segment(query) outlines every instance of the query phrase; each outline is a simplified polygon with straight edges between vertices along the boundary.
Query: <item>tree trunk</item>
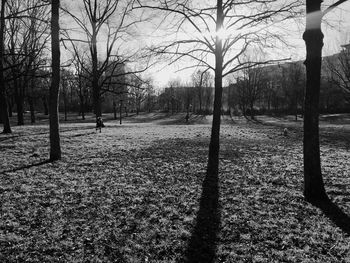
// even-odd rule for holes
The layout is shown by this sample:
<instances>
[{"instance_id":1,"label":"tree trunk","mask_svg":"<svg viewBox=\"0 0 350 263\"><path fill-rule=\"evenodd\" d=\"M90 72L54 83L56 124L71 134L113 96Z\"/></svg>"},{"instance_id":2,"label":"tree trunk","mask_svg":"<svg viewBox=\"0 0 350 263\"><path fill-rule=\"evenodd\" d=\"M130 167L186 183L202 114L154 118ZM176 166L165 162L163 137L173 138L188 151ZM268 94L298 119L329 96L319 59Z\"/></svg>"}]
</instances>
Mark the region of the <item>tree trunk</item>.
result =
<instances>
[{"instance_id":1,"label":"tree trunk","mask_svg":"<svg viewBox=\"0 0 350 263\"><path fill-rule=\"evenodd\" d=\"M29 105L30 109L31 121L32 124L35 123L35 118L34 105L34 101L32 97L30 96L29 95L28 100Z\"/></svg>"},{"instance_id":2,"label":"tree trunk","mask_svg":"<svg viewBox=\"0 0 350 263\"><path fill-rule=\"evenodd\" d=\"M67 107L68 101L66 91L63 93L64 109L64 120L66 121L68 120L67 115ZM65 90L65 87L64 88Z\"/></svg>"},{"instance_id":3,"label":"tree trunk","mask_svg":"<svg viewBox=\"0 0 350 263\"><path fill-rule=\"evenodd\" d=\"M12 102L10 98L7 99L8 105L8 116L11 117L13 116L12 109Z\"/></svg>"},{"instance_id":4,"label":"tree trunk","mask_svg":"<svg viewBox=\"0 0 350 263\"><path fill-rule=\"evenodd\" d=\"M222 45L222 40L216 35L215 52L215 90L214 101L213 118L212 125L210 142L209 147L209 153L207 170L207 174L216 177L218 176L219 158L220 139L219 141L220 133L220 123L222 91L222 74L223 68ZM222 0L217 0L217 17L216 32L219 32L221 30L223 23L223 17Z\"/></svg>"},{"instance_id":5,"label":"tree trunk","mask_svg":"<svg viewBox=\"0 0 350 263\"><path fill-rule=\"evenodd\" d=\"M84 102L84 98L81 94L79 97L80 101L80 111L82 118L82 120L85 120L85 111Z\"/></svg>"},{"instance_id":6,"label":"tree trunk","mask_svg":"<svg viewBox=\"0 0 350 263\"><path fill-rule=\"evenodd\" d=\"M60 136L59 131L59 124L58 101L59 94L60 74L60 53L59 30L59 12L60 0L52 0L51 5L52 9L51 20L51 34L52 64L52 78L50 90L49 118L50 128L50 160L52 161L59 160L61 157Z\"/></svg>"},{"instance_id":7,"label":"tree trunk","mask_svg":"<svg viewBox=\"0 0 350 263\"><path fill-rule=\"evenodd\" d=\"M2 0L1 3L0 25L0 103L1 111L0 109L1 114L0 118L2 119L3 125L3 133L12 133L9 120L7 104L7 100L6 96L4 80L4 72L3 68L4 60L4 42L5 20L5 8L6 0Z\"/></svg>"},{"instance_id":8,"label":"tree trunk","mask_svg":"<svg viewBox=\"0 0 350 263\"><path fill-rule=\"evenodd\" d=\"M321 9L321 0L306 0L306 6L307 18L306 29L303 36L306 46L306 58L305 62L306 70L306 83L305 100L304 123L304 141L303 145L304 163L304 195L307 201L314 203L319 202L328 198L326 194L322 177L320 157L319 134L319 111L318 113L320 91L321 61L323 42L323 35L321 29L321 20L322 16Z\"/></svg>"},{"instance_id":9,"label":"tree trunk","mask_svg":"<svg viewBox=\"0 0 350 263\"><path fill-rule=\"evenodd\" d=\"M44 109L44 115L48 115L49 113L47 102L47 100L46 96L42 96L42 100Z\"/></svg>"},{"instance_id":10,"label":"tree trunk","mask_svg":"<svg viewBox=\"0 0 350 263\"><path fill-rule=\"evenodd\" d=\"M253 105L255 104L251 103L250 104L250 114L251 120L254 120L254 106Z\"/></svg>"},{"instance_id":11,"label":"tree trunk","mask_svg":"<svg viewBox=\"0 0 350 263\"><path fill-rule=\"evenodd\" d=\"M122 100L120 100L120 126L122 123Z\"/></svg>"},{"instance_id":12,"label":"tree trunk","mask_svg":"<svg viewBox=\"0 0 350 263\"><path fill-rule=\"evenodd\" d=\"M93 76L92 83L93 95L94 111L97 122L97 118L102 116L101 101L100 90L99 85L98 66L97 47L96 26L97 25L93 25L92 41L91 45L92 66L92 70Z\"/></svg>"},{"instance_id":13,"label":"tree trunk","mask_svg":"<svg viewBox=\"0 0 350 263\"><path fill-rule=\"evenodd\" d=\"M16 98L17 114L17 125L24 125L24 99L22 95L20 93L22 92L20 91L18 92L17 92L16 96L15 100Z\"/></svg>"}]
</instances>

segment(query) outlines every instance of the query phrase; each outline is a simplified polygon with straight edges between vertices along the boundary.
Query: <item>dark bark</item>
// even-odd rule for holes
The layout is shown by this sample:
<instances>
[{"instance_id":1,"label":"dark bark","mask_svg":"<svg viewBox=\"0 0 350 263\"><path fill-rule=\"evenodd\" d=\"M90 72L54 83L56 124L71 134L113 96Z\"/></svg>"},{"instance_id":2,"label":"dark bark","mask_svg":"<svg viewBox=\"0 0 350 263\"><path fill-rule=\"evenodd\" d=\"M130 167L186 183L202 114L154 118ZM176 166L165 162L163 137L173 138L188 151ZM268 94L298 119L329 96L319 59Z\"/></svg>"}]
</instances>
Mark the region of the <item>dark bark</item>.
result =
<instances>
[{"instance_id":1,"label":"dark bark","mask_svg":"<svg viewBox=\"0 0 350 263\"><path fill-rule=\"evenodd\" d=\"M215 89L214 102L213 119L211 133L207 171L207 174L216 177L218 174L219 161L220 135L221 103L222 95L222 80L223 64L222 45L222 41L217 35L216 39L215 50ZM216 29L217 33L222 27L224 14L223 16L222 0L217 0L217 20Z\"/></svg>"},{"instance_id":2,"label":"dark bark","mask_svg":"<svg viewBox=\"0 0 350 263\"><path fill-rule=\"evenodd\" d=\"M8 116L11 117L13 116L12 109L12 102L10 98L7 99L8 105Z\"/></svg>"},{"instance_id":3,"label":"dark bark","mask_svg":"<svg viewBox=\"0 0 350 263\"><path fill-rule=\"evenodd\" d=\"M120 124L122 124L122 108L123 104L121 103L124 101L120 100Z\"/></svg>"},{"instance_id":4,"label":"dark bark","mask_svg":"<svg viewBox=\"0 0 350 263\"><path fill-rule=\"evenodd\" d=\"M24 125L24 97L20 94L16 94L15 96L17 111L17 125ZM21 93L20 91L19 93Z\"/></svg>"},{"instance_id":5,"label":"dark bark","mask_svg":"<svg viewBox=\"0 0 350 263\"><path fill-rule=\"evenodd\" d=\"M312 21L307 17L306 29L303 36L306 46L306 58L305 62L306 70L306 80L304 122L304 141L303 145L304 163L304 196L308 202L315 203L325 200L328 198L325 191L321 170L319 136L319 110L320 82L322 57L323 37L321 29L321 0L306 0L306 8L307 16L310 16L311 13L315 14L319 13L319 17L318 21Z\"/></svg>"},{"instance_id":6,"label":"dark bark","mask_svg":"<svg viewBox=\"0 0 350 263\"><path fill-rule=\"evenodd\" d=\"M33 97L29 96L28 99L29 106L30 108L31 122L32 124L35 123L35 114L34 101Z\"/></svg>"},{"instance_id":7,"label":"dark bark","mask_svg":"<svg viewBox=\"0 0 350 263\"><path fill-rule=\"evenodd\" d=\"M52 0L51 5L52 9L51 22L51 38L52 60L52 78L50 90L49 118L50 128L50 160L52 161L59 160L61 157L60 136L59 131L59 124L58 101L59 94L60 74L60 53L59 30L59 12L60 0Z\"/></svg>"},{"instance_id":8,"label":"dark bark","mask_svg":"<svg viewBox=\"0 0 350 263\"><path fill-rule=\"evenodd\" d=\"M3 64L4 66L4 42L5 20L5 6L6 0L2 0L1 3L0 25L0 105L1 109L0 111L1 115L0 117L2 121L3 125L3 133L9 133L13 132L11 130L8 113L7 102L6 94L5 90L4 75Z\"/></svg>"},{"instance_id":9,"label":"dark bark","mask_svg":"<svg viewBox=\"0 0 350 263\"><path fill-rule=\"evenodd\" d=\"M92 79L93 99L94 107L94 111L96 118L96 122L98 118L102 116L101 101L100 87L99 84L98 67L97 46L97 41L96 24L93 24L92 27L93 28L91 44L92 46L90 47L91 51L92 63L92 74L93 74Z\"/></svg>"},{"instance_id":10,"label":"dark bark","mask_svg":"<svg viewBox=\"0 0 350 263\"><path fill-rule=\"evenodd\" d=\"M80 100L80 111L82 118L82 120L85 120L85 107L84 96L81 95L79 96Z\"/></svg>"},{"instance_id":11,"label":"dark bark","mask_svg":"<svg viewBox=\"0 0 350 263\"><path fill-rule=\"evenodd\" d=\"M42 96L42 100L44 109L44 115L48 115L49 113L48 105L47 104L47 100L46 96Z\"/></svg>"}]
</instances>

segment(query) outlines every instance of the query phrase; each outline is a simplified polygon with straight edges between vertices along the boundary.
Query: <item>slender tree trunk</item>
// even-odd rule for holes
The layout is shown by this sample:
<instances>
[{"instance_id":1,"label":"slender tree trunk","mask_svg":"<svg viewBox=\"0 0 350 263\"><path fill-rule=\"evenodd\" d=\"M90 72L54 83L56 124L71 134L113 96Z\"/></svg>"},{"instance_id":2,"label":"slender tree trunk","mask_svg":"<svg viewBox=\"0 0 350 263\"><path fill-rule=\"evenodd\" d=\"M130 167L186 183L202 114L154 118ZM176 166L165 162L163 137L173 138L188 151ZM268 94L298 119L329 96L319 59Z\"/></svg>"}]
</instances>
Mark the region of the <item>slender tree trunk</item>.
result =
<instances>
[{"instance_id":1,"label":"slender tree trunk","mask_svg":"<svg viewBox=\"0 0 350 263\"><path fill-rule=\"evenodd\" d=\"M19 91L18 93L17 91L16 97L17 115L17 125L24 125L24 106L24 99L21 93L21 91ZM21 89L20 87L19 89Z\"/></svg>"},{"instance_id":2,"label":"slender tree trunk","mask_svg":"<svg viewBox=\"0 0 350 263\"><path fill-rule=\"evenodd\" d=\"M124 101L120 100L120 124L122 124L122 108L123 104L121 103Z\"/></svg>"},{"instance_id":3,"label":"slender tree trunk","mask_svg":"<svg viewBox=\"0 0 350 263\"><path fill-rule=\"evenodd\" d=\"M209 148L209 155L208 160L207 173L215 177L218 176L219 158L219 153L220 143L219 139L220 135L220 123L222 91L222 74L223 68L222 45L222 40L216 35L215 54L215 91L214 100L213 119L211 132L211 136ZM222 0L217 0L217 17L216 32L219 32L222 27L223 23L223 15Z\"/></svg>"},{"instance_id":4,"label":"slender tree trunk","mask_svg":"<svg viewBox=\"0 0 350 263\"><path fill-rule=\"evenodd\" d=\"M85 106L84 101L84 97L81 95L79 96L80 100L80 111L82 118L82 120L85 120L85 109L84 104Z\"/></svg>"},{"instance_id":5,"label":"slender tree trunk","mask_svg":"<svg viewBox=\"0 0 350 263\"><path fill-rule=\"evenodd\" d=\"M4 62L4 42L5 20L5 8L6 0L1 0L1 4L0 25L0 103L1 111L0 109L1 114L0 118L2 119L3 125L3 133L9 133L13 132L11 130L8 113L7 102L6 93L5 91L4 74L3 66Z\"/></svg>"},{"instance_id":6,"label":"slender tree trunk","mask_svg":"<svg viewBox=\"0 0 350 263\"><path fill-rule=\"evenodd\" d=\"M8 116L11 117L13 116L12 109L12 103L11 98L7 98L8 106Z\"/></svg>"},{"instance_id":7,"label":"slender tree trunk","mask_svg":"<svg viewBox=\"0 0 350 263\"><path fill-rule=\"evenodd\" d=\"M48 115L49 113L47 102L47 100L46 96L42 96L42 100L44 109L44 115Z\"/></svg>"},{"instance_id":8,"label":"slender tree trunk","mask_svg":"<svg viewBox=\"0 0 350 263\"><path fill-rule=\"evenodd\" d=\"M52 161L59 160L61 157L60 136L59 131L59 123L58 100L59 95L60 73L60 53L59 30L59 12L60 0L52 0L51 5L52 9L51 20L51 32L52 64L52 78L50 90L49 118L50 128L50 160Z\"/></svg>"},{"instance_id":9,"label":"slender tree trunk","mask_svg":"<svg viewBox=\"0 0 350 263\"><path fill-rule=\"evenodd\" d=\"M254 120L254 105L253 107L254 103L251 102L250 105L250 114L251 120Z\"/></svg>"},{"instance_id":10,"label":"slender tree trunk","mask_svg":"<svg viewBox=\"0 0 350 263\"><path fill-rule=\"evenodd\" d=\"M68 100L65 88L67 87L63 87L64 91L63 94L64 110L64 119L66 122L68 118L67 117L67 108Z\"/></svg>"},{"instance_id":11,"label":"slender tree trunk","mask_svg":"<svg viewBox=\"0 0 350 263\"><path fill-rule=\"evenodd\" d=\"M29 106L30 108L31 122L32 124L35 123L35 116L34 101L33 97L29 96L28 99Z\"/></svg>"},{"instance_id":12,"label":"slender tree trunk","mask_svg":"<svg viewBox=\"0 0 350 263\"><path fill-rule=\"evenodd\" d=\"M92 83L93 94L94 112L96 117L96 121L97 123L97 118L102 116L101 101L100 91L99 84L98 67L97 46L97 42L95 25L93 25L92 41L91 45L92 67L93 78Z\"/></svg>"},{"instance_id":13,"label":"slender tree trunk","mask_svg":"<svg viewBox=\"0 0 350 263\"><path fill-rule=\"evenodd\" d=\"M321 29L321 20L322 16L321 9L321 4L322 0L306 0L306 6L307 18L306 29L303 36L306 46L306 58L305 62L306 70L306 83L305 100L304 123L304 142L303 146L304 160L304 195L307 201L314 203L319 202L328 198L326 194L322 177L320 157L319 134L319 101L320 91L321 61L323 42L323 35Z\"/></svg>"}]
</instances>

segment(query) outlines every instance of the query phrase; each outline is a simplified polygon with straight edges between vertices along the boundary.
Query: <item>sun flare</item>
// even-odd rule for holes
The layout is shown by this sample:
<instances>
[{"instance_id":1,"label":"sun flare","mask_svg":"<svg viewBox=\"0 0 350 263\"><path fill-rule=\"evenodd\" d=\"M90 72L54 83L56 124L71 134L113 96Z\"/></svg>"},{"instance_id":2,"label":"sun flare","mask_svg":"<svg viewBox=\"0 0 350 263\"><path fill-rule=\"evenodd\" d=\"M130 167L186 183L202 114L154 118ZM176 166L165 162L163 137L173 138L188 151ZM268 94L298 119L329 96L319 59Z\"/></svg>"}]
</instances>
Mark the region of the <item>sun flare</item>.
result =
<instances>
[{"instance_id":1,"label":"sun flare","mask_svg":"<svg viewBox=\"0 0 350 263\"><path fill-rule=\"evenodd\" d=\"M230 35L230 34L226 29L222 28L218 30L215 35L216 36L221 40L228 39Z\"/></svg>"}]
</instances>

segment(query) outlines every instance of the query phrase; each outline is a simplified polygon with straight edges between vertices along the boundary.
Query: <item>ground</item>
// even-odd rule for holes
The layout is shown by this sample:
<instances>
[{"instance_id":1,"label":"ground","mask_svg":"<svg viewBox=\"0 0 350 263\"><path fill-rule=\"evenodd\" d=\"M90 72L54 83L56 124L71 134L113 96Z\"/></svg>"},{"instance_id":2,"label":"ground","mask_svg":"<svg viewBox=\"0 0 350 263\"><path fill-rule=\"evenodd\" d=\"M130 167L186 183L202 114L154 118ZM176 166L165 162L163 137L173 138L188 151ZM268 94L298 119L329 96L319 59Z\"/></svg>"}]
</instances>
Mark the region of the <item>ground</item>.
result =
<instances>
[{"instance_id":1,"label":"ground","mask_svg":"<svg viewBox=\"0 0 350 263\"><path fill-rule=\"evenodd\" d=\"M148 114L137 117L126 118L121 126L118 121L107 118L101 133L95 130L92 116L83 122L75 119L61 124L62 160L52 163L46 162L49 154L47 120L42 117L36 125L14 126L12 135L0 134L0 200L1 204L0 237L0 262L190 262L191 253L202 253L203 249L216 262L350 262L350 230L345 228L330 215L304 201L302 194L303 171L302 156L302 133L301 122L294 122L292 118L258 117L259 122L250 122L240 118L224 118L221 131L220 171L217 191L207 192L210 183L205 173L210 132L210 117L191 116L189 124L185 124L185 115L167 116L163 114ZM344 211L341 219L344 224L350 225L350 196L349 192L350 180L350 124L349 117L329 116L323 118L321 124L321 147L322 169L328 194L340 210ZM207 244L201 244L195 236L205 236ZM288 136L283 135L283 127L288 127ZM202 224L206 225L207 232L203 230ZM196 262L212 262L202 260Z\"/></svg>"}]
</instances>

